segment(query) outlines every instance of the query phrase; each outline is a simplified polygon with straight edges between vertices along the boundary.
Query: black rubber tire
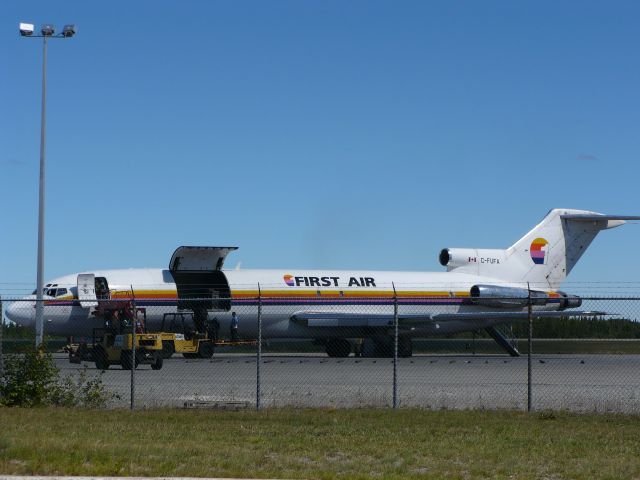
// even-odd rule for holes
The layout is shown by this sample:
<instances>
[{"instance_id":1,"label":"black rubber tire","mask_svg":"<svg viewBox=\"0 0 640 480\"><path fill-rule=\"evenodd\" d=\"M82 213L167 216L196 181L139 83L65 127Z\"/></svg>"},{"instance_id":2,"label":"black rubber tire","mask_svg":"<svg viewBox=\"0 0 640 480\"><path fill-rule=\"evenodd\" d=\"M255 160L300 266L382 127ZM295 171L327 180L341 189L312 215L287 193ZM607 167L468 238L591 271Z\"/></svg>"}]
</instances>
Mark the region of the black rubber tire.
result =
<instances>
[{"instance_id":1,"label":"black rubber tire","mask_svg":"<svg viewBox=\"0 0 640 480\"><path fill-rule=\"evenodd\" d=\"M131 370L132 366L131 355L131 350L122 350L120 357L120 364L124 370ZM139 364L139 354L136 350L135 363L135 368L137 368Z\"/></svg>"},{"instance_id":2,"label":"black rubber tire","mask_svg":"<svg viewBox=\"0 0 640 480\"><path fill-rule=\"evenodd\" d=\"M351 352L351 344L348 340L340 338L335 339L331 339L327 340L326 347L326 351L329 357L342 358L348 357Z\"/></svg>"},{"instance_id":3,"label":"black rubber tire","mask_svg":"<svg viewBox=\"0 0 640 480\"><path fill-rule=\"evenodd\" d=\"M96 346L93 351L93 356L97 370L105 370L109 369L110 364L109 363L106 352L102 346Z\"/></svg>"},{"instance_id":4,"label":"black rubber tire","mask_svg":"<svg viewBox=\"0 0 640 480\"><path fill-rule=\"evenodd\" d=\"M151 365L152 370L159 370L162 368L163 364L163 357L161 353L156 353L154 361Z\"/></svg>"},{"instance_id":5,"label":"black rubber tire","mask_svg":"<svg viewBox=\"0 0 640 480\"><path fill-rule=\"evenodd\" d=\"M199 359L200 358L207 359L212 358L212 357L214 353L214 345L210 342L206 341L206 342L202 341L204 342L200 342L198 354Z\"/></svg>"},{"instance_id":6,"label":"black rubber tire","mask_svg":"<svg viewBox=\"0 0 640 480\"><path fill-rule=\"evenodd\" d=\"M130 351L122 350L120 356L120 366L121 364L123 370L131 370L132 368L132 352Z\"/></svg>"},{"instance_id":7,"label":"black rubber tire","mask_svg":"<svg viewBox=\"0 0 640 480\"><path fill-rule=\"evenodd\" d=\"M136 370L138 366L142 363L145 356L140 350L136 350L135 366Z\"/></svg>"},{"instance_id":8,"label":"black rubber tire","mask_svg":"<svg viewBox=\"0 0 640 480\"><path fill-rule=\"evenodd\" d=\"M175 352L175 346L173 341L167 340L163 340L162 343L162 356L164 359L168 359L172 357L172 356Z\"/></svg>"},{"instance_id":9,"label":"black rubber tire","mask_svg":"<svg viewBox=\"0 0 640 480\"><path fill-rule=\"evenodd\" d=\"M363 356L377 358L393 358L395 349L393 337L387 336L376 336L365 339L365 344L363 350ZM412 342L410 337L398 337L398 358L408 358L412 356Z\"/></svg>"},{"instance_id":10,"label":"black rubber tire","mask_svg":"<svg viewBox=\"0 0 640 480\"><path fill-rule=\"evenodd\" d=\"M378 358L394 358L394 339L389 336L373 336L372 341L374 346L373 351L373 357Z\"/></svg>"}]
</instances>

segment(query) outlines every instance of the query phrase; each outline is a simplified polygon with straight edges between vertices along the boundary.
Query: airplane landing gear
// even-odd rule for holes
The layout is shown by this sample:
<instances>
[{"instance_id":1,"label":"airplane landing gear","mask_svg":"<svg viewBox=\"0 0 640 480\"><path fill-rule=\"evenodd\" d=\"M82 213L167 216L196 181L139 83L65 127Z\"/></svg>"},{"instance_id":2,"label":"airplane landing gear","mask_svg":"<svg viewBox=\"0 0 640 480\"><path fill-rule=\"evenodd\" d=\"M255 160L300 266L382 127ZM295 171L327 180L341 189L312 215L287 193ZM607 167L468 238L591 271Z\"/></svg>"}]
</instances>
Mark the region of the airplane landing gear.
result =
<instances>
[{"instance_id":1,"label":"airplane landing gear","mask_svg":"<svg viewBox=\"0 0 640 480\"><path fill-rule=\"evenodd\" d=\"M329 357L336 357L341 358L348 357L351 352L351 344L348 340L341 338L334 339L328 339L326 342L326 352Z\"/></svg>"},{"instance_id":2,"label":"airplane landing gear","mask_svg":"<svg viewBox=\"0 0 640 480\"><path fill-rule=\"evenodd\" d=\"M393 358L394 354L394 338L387 336L374 336L376 337L366 338L363 343L362 352L362 357L385 358ZM407 358L412 356L412 342L410 337L398 337L398 357L403 358Z\"/></svg>"}]
</instances>

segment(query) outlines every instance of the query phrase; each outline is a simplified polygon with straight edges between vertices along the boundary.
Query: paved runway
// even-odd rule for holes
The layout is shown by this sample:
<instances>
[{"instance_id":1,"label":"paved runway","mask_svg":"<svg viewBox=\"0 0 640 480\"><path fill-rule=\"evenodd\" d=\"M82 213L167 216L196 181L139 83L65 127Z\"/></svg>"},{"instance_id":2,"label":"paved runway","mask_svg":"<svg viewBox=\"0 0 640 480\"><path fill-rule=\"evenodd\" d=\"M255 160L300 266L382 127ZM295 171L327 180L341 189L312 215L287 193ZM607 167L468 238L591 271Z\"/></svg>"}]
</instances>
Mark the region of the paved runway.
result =
<instances>
[{"instance_id":1,"label":"paved runway","mask_svg":"<svg viewBox=\"0 0 640 480\"><path fill-rule=\"evenodd\" d=\"M400 406L434 409L525 409L527 402L527 357L513 358L501 355L421 355L397 360L397 393ZM337 359L319 355L275 355L263 356L261 364L261 401L263 406L360 407L388 407L392 405L393 385L393 359L355 358ZM640 355L544 355L534 356L532 364L532 398L534 409L560 409L576 411L604 411L640 413ZM256 356L237 354L217 354L210 360L186 360L178 356L165 361L163 369L154 372L146 364L136 369L136 405L140 407L179 406L194 400L205 402L244 401L254 406L256 398ZM122 398L113 405L126 406L130 401L130 372L113 365L103 376L103 383ZM85 367L71 364L61 355L56 355L56 362L65 375ZM87 363L89 376L99 374L92 363Z\"/></svg>"}]
</instances>

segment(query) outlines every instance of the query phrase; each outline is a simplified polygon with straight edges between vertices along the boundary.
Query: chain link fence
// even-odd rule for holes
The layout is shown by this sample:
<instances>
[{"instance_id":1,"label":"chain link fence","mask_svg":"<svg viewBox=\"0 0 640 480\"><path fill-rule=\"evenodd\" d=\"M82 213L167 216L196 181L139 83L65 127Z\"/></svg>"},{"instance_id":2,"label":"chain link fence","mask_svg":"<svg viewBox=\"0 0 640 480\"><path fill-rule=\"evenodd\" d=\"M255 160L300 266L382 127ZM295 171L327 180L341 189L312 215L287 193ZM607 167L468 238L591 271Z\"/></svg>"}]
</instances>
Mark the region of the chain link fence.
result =
<instances>
[{"instance_id":1,"label":"chain link fence","mask_svg":"<svg viewBox=\"0 0 640 480\"><path fill-rule=\"evenodd\" d=\"M107 389L118 395L108 403L110 407L150 408L161 407L222 408L325 407L349 408L372 407L380 408L557 410L640 413L640 297L582 296L581 316L571 315L571 308L552 317L538 315L532 300L530 316L526 305L496 317L498 309L471 305L460 311L471 312L464 326L460 317L451 316L447 297L431 298L428 306L390 296L358 303L333 298L331 304L303 306L294 298L280 298L277 303L260 295L237 302L231 299L231 309L198 314L196 310L177 311L176 303L130 298L91 308L82 308L76 300L63 302L45 301L45 333L56 364L63 376L74 376L83 371L90 378L100 378ZM5 315L0 358L17 354L34 343L33 330L9 322ZM3 305L17 318L31 319L35 315L34 300L4 299ZM72 325L80 334L70 339L57 336L55 332ZM131 345L131 332L148 335Z\"/></svg>"}]
</instances>

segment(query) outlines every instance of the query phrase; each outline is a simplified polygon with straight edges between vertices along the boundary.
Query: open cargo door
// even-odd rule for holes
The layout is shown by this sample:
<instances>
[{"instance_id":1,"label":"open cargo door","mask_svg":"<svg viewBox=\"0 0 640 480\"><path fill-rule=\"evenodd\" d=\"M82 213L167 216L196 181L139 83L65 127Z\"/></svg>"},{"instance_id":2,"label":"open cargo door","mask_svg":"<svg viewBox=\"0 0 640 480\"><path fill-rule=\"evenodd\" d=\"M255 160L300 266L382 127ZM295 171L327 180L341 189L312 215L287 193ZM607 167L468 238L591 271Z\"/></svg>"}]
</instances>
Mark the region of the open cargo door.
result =
<instances>
[{"instance_id":1,"label":"open cargo door","mask_svg":"<svg viewBox=\"0 0 640 480\"><path fill-rule=\"evenodd\" d=\"M222 271L223 264L228 253L237 249L237 247L219 247L183 246L176 249L171 258L169 268L176 284L178 295L178 309L188 309L196 311L200 309L215 310L229 310L231 305L230 298L231 294L229 285L226 277Z\"/></svg>"},{"instance_id":2,"label":"open cargo door","mask_svg":"<svg viewBox=\"0 0 640 480\"><path fill-rule=\"evenodd\" d=\"M176 271L206 271L221 270L226 256L232 251L237 250L238 247L213 247L191 246L180 246L173 254L170 263L170 269L172 273Z\"/></svg>"},{"instance_id":3,"label":"open cargo door","mask_svg":"<svg viewBox=\"0 0 640 480\"><path fill-rule=\"evenodd\" d=\"M94 274L78 274L77 279L77 285L78 297L80 304L83 308L97 307L98 305L95 287L95 278Z\"/></svg>"}]
</instances>

